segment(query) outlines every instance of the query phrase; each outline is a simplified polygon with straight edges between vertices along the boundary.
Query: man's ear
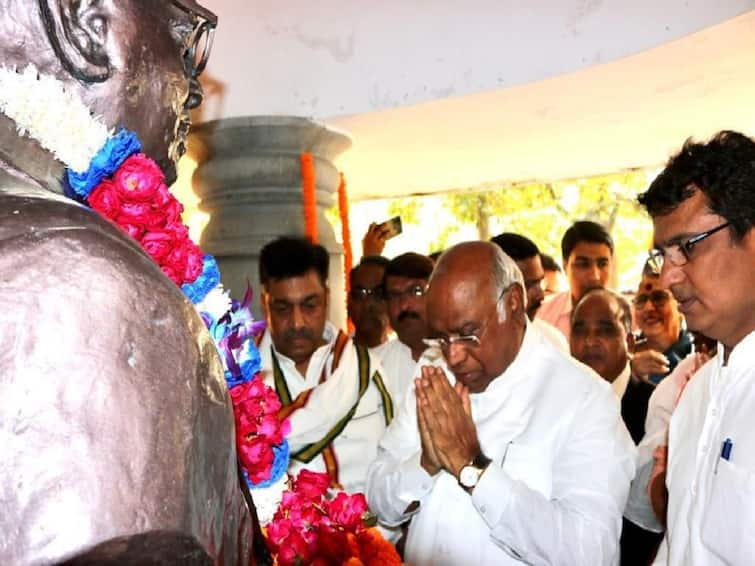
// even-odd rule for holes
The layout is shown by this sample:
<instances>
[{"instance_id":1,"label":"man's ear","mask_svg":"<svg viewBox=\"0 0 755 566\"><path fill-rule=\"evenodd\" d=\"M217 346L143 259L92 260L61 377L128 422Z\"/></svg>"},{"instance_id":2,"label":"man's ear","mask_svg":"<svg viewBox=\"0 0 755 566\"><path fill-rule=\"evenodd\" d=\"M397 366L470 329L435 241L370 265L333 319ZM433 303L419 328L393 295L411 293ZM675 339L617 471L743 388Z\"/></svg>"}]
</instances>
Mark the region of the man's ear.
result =
<instances>
[{"instance_id":1,"label":"man's ear","mask_svg":"<svg viewBox=\"0 0 755 566\"><path fill-rule=\"evenodd\" d=\"M64 69L77 79L87 83L103 82L110 77L110 63L107 51L107 41L110 13L107 7L108 3L101 0L39 0L41 16L50 42Z\"/></svg>"},{"instance_id":2,"label":"man's ear","mask_svg":"<svg viewBox=\"0 0 755 566\"><path fill-rule=\"evenodd\" d=\"M630 355L634 353L636 344L635 341L635 337L633 333L630 331L627 335L627 350Z\"/></svg>"}]
</instances>

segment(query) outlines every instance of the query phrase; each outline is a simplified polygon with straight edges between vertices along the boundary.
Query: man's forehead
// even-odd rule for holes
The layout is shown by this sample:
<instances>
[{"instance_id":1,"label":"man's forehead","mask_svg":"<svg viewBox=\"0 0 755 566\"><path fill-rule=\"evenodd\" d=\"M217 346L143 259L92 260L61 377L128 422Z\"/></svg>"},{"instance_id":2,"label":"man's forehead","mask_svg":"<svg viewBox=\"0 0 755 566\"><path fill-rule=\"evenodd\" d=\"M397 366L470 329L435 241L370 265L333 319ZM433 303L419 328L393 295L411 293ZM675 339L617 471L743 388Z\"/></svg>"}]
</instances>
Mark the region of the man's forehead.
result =
<instances>
[{"instance_id":1,"label":"man's forehead","mask_svg":"<svg viewBox=\"0 0 755 566\"><path fill-rule=\"evenodd\" d=\"M313 295L320 295L324 293L325 289L317 273L313 269L302 275L276 279L272 279L264 286L267 293L272 299L279 300L288 300L292 301L301 300Z\"/></svg>"},{"instance_id":2,"label":"man's forehead","mask_svg":"<svg viewBox=\"0 0 755 566\"><path fill-rule=\"evenodd\" d=\"M419 278L414 278L397 275L388 275L385 279L386 288L397 289L402 289L418 285L423 287L427 285L427 279Z\"/></svg>"},{"instance_id":3,"label":"man's forehead","mask_svg":"<svg viewBox=\"0 0 755 566\"><path fill-rule=\"evenodd\" d=\"M620 305L616 298L603 293L594 293L586 297L578 306L574 316L575 323L579 321L593 321L600 322L607 321L613 323L618 321L622 313Z\"/></svg>"}]
</instances>

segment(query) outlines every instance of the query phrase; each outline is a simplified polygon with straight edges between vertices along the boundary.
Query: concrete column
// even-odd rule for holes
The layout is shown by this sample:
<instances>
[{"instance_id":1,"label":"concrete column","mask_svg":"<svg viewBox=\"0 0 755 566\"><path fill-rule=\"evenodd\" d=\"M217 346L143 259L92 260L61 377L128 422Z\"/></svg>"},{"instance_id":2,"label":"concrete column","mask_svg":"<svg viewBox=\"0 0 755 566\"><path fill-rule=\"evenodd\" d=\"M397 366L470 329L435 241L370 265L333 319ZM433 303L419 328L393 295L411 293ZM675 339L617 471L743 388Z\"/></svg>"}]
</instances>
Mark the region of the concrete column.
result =
<instances>
[{"instance_id":1,"label":"concrete column","mask_svg":"<svg viewBox=\"0 0 755 566\"><path fill-rule=\"evenodd\" d=\"M331 160L352 145L347 135L306 118L291 116L245 116L203 123L192 129L191 148L199 163L193 177L194 191L201 200L199 208L212 216L202 235L201 247L216 257L220 267L224 284L236 298L242 298L248 280L254 291L253 311L256 317L262 317L259 300L258 259L261 248L268 242L281 235L304 235L304 224L300 156L301 152L310 152L315 159L318 231L318 241L330 252L330 321L343 328L346 318L345 307L342 245L336 242L332 227L323 212L336 203L339 175Z\"/></svg>"}]
</instances>

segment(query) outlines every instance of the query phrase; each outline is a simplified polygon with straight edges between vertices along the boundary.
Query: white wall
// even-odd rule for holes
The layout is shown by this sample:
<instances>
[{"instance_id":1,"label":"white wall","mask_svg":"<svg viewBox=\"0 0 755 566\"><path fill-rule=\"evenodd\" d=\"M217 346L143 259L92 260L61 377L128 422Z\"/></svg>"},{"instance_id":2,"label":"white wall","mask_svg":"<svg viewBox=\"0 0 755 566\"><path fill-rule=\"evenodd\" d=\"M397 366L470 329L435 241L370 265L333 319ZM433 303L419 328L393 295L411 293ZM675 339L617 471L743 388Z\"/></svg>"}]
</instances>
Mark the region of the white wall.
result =
<instances>
[{"instance_id":1,"label":"white wall","mask_svg":"<svg viewBox=\"0 0 755 566\"><path fill-rule=\"evenodd\" d=\"M452 96L459 96L535 81L636 53L733 17L755 7L753 0L470 0L466 2L447 0L318 1L286 0L208 0L204 3L219 14L220 20L213 53L203 80L208 95L198 120L253 114L292 114L323 118L391 108Z\"/></svg>"}]
</instances>

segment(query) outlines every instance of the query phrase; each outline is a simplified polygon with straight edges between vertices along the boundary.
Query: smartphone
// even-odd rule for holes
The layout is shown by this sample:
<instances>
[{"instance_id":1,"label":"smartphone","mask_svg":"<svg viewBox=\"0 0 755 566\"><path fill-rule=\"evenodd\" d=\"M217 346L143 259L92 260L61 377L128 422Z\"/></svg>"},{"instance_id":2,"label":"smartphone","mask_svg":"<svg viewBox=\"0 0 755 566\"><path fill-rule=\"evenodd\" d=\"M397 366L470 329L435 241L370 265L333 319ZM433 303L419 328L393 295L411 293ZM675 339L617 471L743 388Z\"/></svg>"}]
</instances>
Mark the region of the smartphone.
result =
<instances>
[{"instance_id":1,"label":"smartphone","mask_svg":"<svg viewBox=\"0 0 755 566\"><path fill-rule=\"evenodd\" d=\"M402 224L400 216L396 216L378 225L379 228L383 229L384 227L387 231L385 238L386 240L396 236L402 233Z\"/></svg>"}]
</instances>

